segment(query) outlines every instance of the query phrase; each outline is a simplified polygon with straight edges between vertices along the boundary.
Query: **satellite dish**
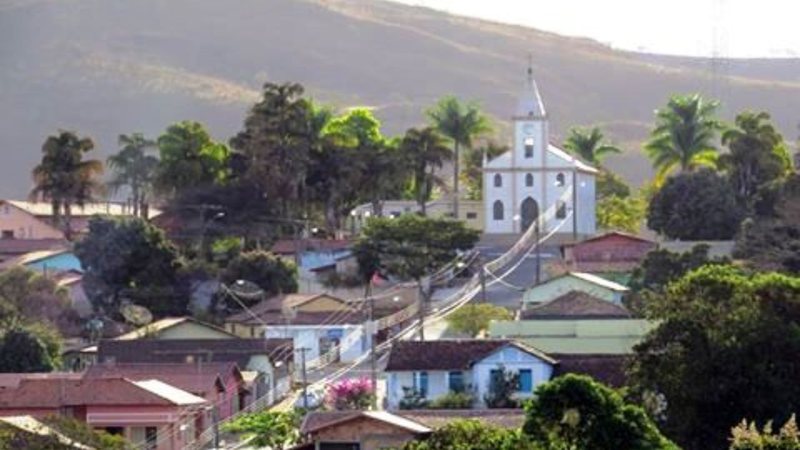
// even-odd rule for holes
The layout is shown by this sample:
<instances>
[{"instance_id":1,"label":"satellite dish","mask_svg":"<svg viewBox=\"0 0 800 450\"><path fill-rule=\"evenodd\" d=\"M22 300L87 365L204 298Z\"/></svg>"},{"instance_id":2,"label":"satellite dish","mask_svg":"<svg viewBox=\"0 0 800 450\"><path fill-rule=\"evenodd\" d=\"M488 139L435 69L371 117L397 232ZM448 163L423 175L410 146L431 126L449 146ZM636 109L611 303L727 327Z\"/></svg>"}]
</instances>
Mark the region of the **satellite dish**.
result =
<instances>
[{"instance_id":1,"label":"satellite dish","mask_svg":"<svg viewBox=\"0 0 800 450\"><path fill-rule=\"evenodd\" d=\"M227 287L233 294L242 299L245 299L250 301L262 299L265 293L257 284L246 280L238 280Z\"/></svg>"},{"instance_id":2,"label":"satellite dish","mask_svg":"<svg viewBox=\"0 0 800 450\"><path fill-rule=\"evenodd\" d=\"M144 326L152 322L153 318L152 313L145 307L129 303L124 305L120 308L120 312L126 321L136 326Z\"/></svg>"}]
</instances>

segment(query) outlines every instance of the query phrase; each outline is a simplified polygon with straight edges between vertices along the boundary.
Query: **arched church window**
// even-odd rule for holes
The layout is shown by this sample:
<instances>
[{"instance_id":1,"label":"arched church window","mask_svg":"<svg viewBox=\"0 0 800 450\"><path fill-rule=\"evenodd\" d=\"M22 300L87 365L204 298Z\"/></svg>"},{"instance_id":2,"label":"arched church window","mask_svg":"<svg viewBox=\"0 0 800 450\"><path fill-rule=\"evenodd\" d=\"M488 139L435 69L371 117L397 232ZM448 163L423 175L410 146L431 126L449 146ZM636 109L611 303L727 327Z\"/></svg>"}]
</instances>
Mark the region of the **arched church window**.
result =
<instances>
[{"instance_id":1,"label":"arched church window","mask_svg":"<svg viewBox=\"0 0 800 450\"><path fill-rule=\"evenodd\" d=\"M502 176L499 174L495 174L494 179L494 187L502 187Z\"/></svg>"},{"instance_id":2,"label":"arched church window","mask_svg":"<svg viewBox=\"0 0 800 450\"><path fill-rule=\"evenodd\" d=\"M557 187L561 187L565 185L565 177L564 173L558 173L556 176L556 183L555 183Z\"/></svg>"},{"instance_id":3,"label":"arched church window","mask_svg":"<svg viewBox=\"0 0 800 450\"><path fill-rule=\"evenodd\" d=\"M497 221L502 220L504 220L504 207L502 201L498 200L494 202L493 207L493 219Z\"/></svg>"},{"instance_id":4,"label":"arched church window","mask_svg":"<svg viewBox=\"0 0 800 450\"><path fill-rule=\"evenodd\" d=\"M534 139L530 137L524 139L524 150L525 158L531 158L533 157L534 147Z\"/></svg>"},{"instance_id":5,"label":"arched church window","mask_svg":"<svg viewBox=\"0 0 800 450\"><path fill-rule=\"evenodd\" d=\"M567 212L566 207L566 203L563 201L558 201L557 203L556 216L557 219L562 219L566 218Z\"/></svg>"},{"instance_id":6,"label":"arched church window","mask_svg":"<svg viewBox=\"0 0 800 450\"><path fill-rule=\"evenodd\" d=\"M528 187L532 187L534 184L534 179L533 174L529 173L527 173L525 177L525 186Z\"/></svg>"}]
</instances>

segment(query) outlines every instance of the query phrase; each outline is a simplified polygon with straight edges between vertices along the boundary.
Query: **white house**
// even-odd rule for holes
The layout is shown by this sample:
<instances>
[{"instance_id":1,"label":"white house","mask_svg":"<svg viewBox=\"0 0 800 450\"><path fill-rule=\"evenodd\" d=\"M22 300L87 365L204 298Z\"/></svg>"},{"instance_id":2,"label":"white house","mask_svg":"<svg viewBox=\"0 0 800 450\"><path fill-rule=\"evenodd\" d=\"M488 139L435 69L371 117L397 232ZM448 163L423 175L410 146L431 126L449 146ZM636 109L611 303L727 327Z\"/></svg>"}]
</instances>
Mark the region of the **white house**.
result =
<instances>
[{"instance_id":1,"label":"white house","mask_svg":"<svg viewBox=\"0 0 800 450\"><path fill-rule=\"evenodd\" d=\"M387 378L387 409L399 409L401 402L408 391L413 389L429 400L434 400L450 392L470 392L474 399L474 406L480 407L485 406L484 398L489 392L492 377L501 370L519 374L519 385L518 398L529 398L538 385L551 379L556 361L545 354L533 348L512 340L472 340L398 341L392 347L386 368Z\"/></svg>"},{"instance_id":2,"label":"white house","mask_svg":"<svg viewBox=\"0 0 800 450\"><path fill-rule=\"evenodd\" d=\"M548 118L530 67L529 66L525 85L513 118L513 144L511 150L485 163L483 168L484 232L498 234L521 233L537 222L542 232L547 232L558 228L558 233L573 233L584 236L595 234L595 178L598 173L597 169L581 161L549 142Z\"/></svg>"},{"instance_id":3,"label":"white house","mask_svg":"<svg viewBox=\"0 0 800 450\"><path fill-rule=\"evenodd\" d=\"M593 274L578 272L568 272L560 276L548 280L527 290L523 295L523 307L532 304L539 304L553 300L572 291L582 292L612 303L621 304L624 294L630 290L625 286Z\"/></svg>"}]
</instances>

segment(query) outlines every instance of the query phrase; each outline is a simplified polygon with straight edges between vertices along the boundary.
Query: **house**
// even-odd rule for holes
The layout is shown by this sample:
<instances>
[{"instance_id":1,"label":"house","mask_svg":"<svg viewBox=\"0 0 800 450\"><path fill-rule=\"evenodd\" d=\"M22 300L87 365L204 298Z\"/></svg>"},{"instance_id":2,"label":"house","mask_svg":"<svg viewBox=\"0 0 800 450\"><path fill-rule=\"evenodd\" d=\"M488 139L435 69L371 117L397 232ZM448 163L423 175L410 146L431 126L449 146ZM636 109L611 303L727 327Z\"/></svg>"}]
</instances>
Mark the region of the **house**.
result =
<instances>
[{"instance_id":1,"label":"house","mask_svg":"<svg viewBox=\"0 0 800 450\"><path fill-rule=\"evenodd\" d=\"M246 311L232 315L226 319L226 330L241 336L263 336L269 339L291 339L295 349L305 348L304 355L307 366L313 367L328 361L350 362L355 360L369 348L370 342L365 327L366 316L364 312L343 300L326 294L305 295L301 294L291 294L278 296L265 300ZM293 362L300 365L302 355L297 351Z\"/></svg>"},{"instance_id":2,"label":"house","mask_svg":"<svg viewBox=\"0 0 800 450\"><path fill-rule=\"evenodd\" d=\"M0 205L0 227L4 235L16 225L19 232L10 236L19 239L34 239L53 238L64 239L64 234L53 222L52 205L47 202L35 202L11 200L1 200ZM72 205L70 229L77 234L85 234L88 230L89 219L96 216L107 216L120 217L133 215L133 207L125 203L107 202L99 202L82 205ZM161 214L158 210L150 208L147 218L151 219ZM6 205L9 209L6 215Z\"/></svg>"},{"instance_id":3,"label":"house","mask_svg":"<svg viewBox=\"0 0 800 450\"><path fill-rule=\"evenodd\" d=\"M647 333L655 327L655 323L640 319L562 319L560 320L514 320L494 321L490 323L488 335L496 339L516 339L543 351L550 355L561 354L574 354L593 355L597 354L618 355L631 354L634 346L642 340Z\"/></svg>"},{"instance_id":4,"label":"house","mask_svg":"<svg viewBox=\"0 0 800 450\"><path fill-rule=\"evenodd\" d=\"M580 291L610 302L621 304L623 295L629 291L628 287L592 274L580 272L569 272L550 279L527 289L523 295L523 310L532 304L540 304L557 298L571 291Z\"/></svg>"},{"instance_id":5,"label":"house","mask_svg":"<svg viewBox=\"0 0 800 450\"><path fill-rule=\"evenodd\" d=\"M0 391L0 417L29 416L37 419L54 415L64 415L86 422L90 427L102 429L113 434L119 434L143 448L158 450L180 450L196 436L208 405L204 399L157 380L134 381L122 378L87 379L48 377L44 378L23 378L15 388L8 388Z\"/></svg>"},{"instance_id":6,"label":"house","mask_svg":"<svg viewBox=\"0 0 800 450\"><path fill-rule=\"evenodd\" d=\"M574 290L566 293L552 300L542 303L533 303L519 313L519 320L534 320L597 319L624 319L632 317L630 313L623 305L605 300L586 292Z\"/></svg>"},{"instance_id":7,"label":"house","mask_svg":"<svg viewBox=\"0 0 800 450\"><path fill-rule=\"evenodd\" d=\"M243 371L242 375L248 378L251 399L265 399L270 404L287 394L291 387L291 376L293 372L293 353L292 341L288 339L238 339L147 339L125 340L104 340L99 343L97 360L103 364L147 364L158 365L183 363L190 367L195 364L203 365L225 363L234 364ZM244 372L253 372L252 376Z\"/></svg>"},{"instance_id":8,"label":"house","mask_svg":"<svg viewBox=\"0 0 800 450\"><path fill-rule=\"evenodd\" d=\"M484 406L484 397L489 393L490 381L501 369L517 373L520 378L518 398L529 398L536 386L551 379L557 361L539 350L519 342L505 339L485 340L471 339L467 340L399 341L392 346L385 371L387 375L387 409L396 410L408 391L412 389L429 401L451 392L471 392L476 406Z\"/></svg>"},{"instance_id":9,"label":"house","mask_svg":"<svg viewBox=\"0 0 800 450\"><path fill-rule=\"evenodd\" d=\"M561 247L563 259L563 269L567 271L591 273L615 281L625 282L633 270L639 266L649 252L657 247L657 243L653 241L631 234L617 231L613 231L575 243L567 243Z\"/></svg>"},{"instance_id":10,"label":"house","mask_svg":"<svg viewBox=\"0 0 800 450\"><path fill-rule=\"evenodd\" d=\"M387 448L400 448L407 442L426 437L432 432L456 420L476 420L485 424L514 429L520 429L524 421L524 411L518 410L495 409L497 410L426 410L380 411L329 411L311 412L306 415L300 427L301 436L305 443L294 448L298 450L304 448L319 450L375 450Z\"/></svg>"},{"instance_id":11,"label":"house","mask_svg":"<svg viewBox=\"0 0 800 450\"><path fill-rule=\"evenodd\" d=\"M355 273L357 264L350 248L353 243L347 240L333 239L302 238L304 239L285 239L279 240L271 247L271 252L298 265L298 287L300 292L307 293L318 292L325 289L326 282L332 273L336 273L341 275Z\"/></svg>"},{"instance_id":12,"label":"house","mask_svg":"<svg viewBox=\"0 0 800 450\"><path fill-rule=\"evenodd\" d=\"M530 66L527 71L527 79L513 115L513 141L510 150L495 158L483 163L483 194L485 222L484 232L488 234L521 234L537 223L541 233L555 232L570 234L574 236L590 236L595 234L596 228L595 210L596 206L595 183L598 170L550 143L548 118Z\"/></svg>"},{"instance_id":13,"label":"house","mask_svg":"<svg viewBox=\"0 0 800 450\"><path fill-rule=\"evenodd\" d=\"M381 214L374 210L372 203L366 203L358 206L351 211L350 216L351 233L354 235L361 230L370 217L398 217L403 214L414 213L419 213L421 209L418 203L412 200L386 200L381 203ZM464 221L468 227L478 230L484 230L484 211L483 202L479 200L459 200L459 219ZM451 196L444 195L440 198L434 199L426 203L426 214L430 217L453 217L453 201Z\"/></svg>"},{"instance_id":14,"label":"house","mask_svg":"<svg viewBox=\"0 0 800 450\"><path fill-rule=\"evenodd\" d=\"M254 400L249 394L242 373L234 362L197 362L193 363L111 363L102 363L90 367L83 376L87 380L99 380L111 378L121 378L135 381L158 380L206 400L209 405L214 405L217 419L223 420L235 414ZM206 428L212 424L208 422L201 428Z\"/></svg>"}]
</instances>

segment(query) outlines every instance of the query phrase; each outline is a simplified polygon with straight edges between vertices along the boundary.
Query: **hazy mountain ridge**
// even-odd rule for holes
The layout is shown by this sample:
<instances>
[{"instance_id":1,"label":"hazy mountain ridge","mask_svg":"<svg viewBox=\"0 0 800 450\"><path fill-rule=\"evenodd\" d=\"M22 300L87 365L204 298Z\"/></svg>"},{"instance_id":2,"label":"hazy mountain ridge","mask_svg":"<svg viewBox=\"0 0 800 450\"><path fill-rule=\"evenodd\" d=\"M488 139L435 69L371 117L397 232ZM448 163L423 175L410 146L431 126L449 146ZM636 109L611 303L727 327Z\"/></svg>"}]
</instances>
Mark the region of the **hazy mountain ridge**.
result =
<instances>
[{"instance_id":1,"label":"hazy mountain ridge","mask_svg":"<svg viewBox=\"0 0 800 450\"><path fill-rule=\"evenodd\" d=\"M315 98L341 106L363 104L376 107L390 134L423 121L421 110L446 93L479 100L492 115L504 121L513 110L515 97L523 79L527 53L533 54L535 73L550 115L556 140L573 124L599 123L607 127L617 141L633 150L651 127L653 109L663 104L670 93L699 91L719 93L733 111L748 107L770 110L787 136L793 139L799 118L795 106L800 98L800 81L789 74L798 61L775 60L775 77L770 77L770 61L758 60L749 69L746 61L732 61L723 72L732 77L712 83L703 60L652 56L615 51L588 39L564 37L536 30L447 15L424 8L368 0L136 0L0 0L0 127L0 143L8 159L0 168L0 196L24 195L29 185L29 174L45 137L61 126L95 137L103 157L114 151L117 134L138 131L157 136L170 122L191 118L206 123L217 138L225 140L238 130L247 107L257 98L260 85L266 80L303 82ZM636 182L648 174L640 154L630 154L612 161L612 166Z\"/></svg>"}]
</instances>

